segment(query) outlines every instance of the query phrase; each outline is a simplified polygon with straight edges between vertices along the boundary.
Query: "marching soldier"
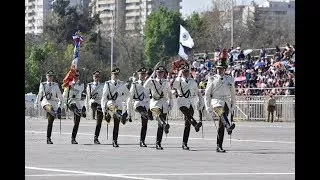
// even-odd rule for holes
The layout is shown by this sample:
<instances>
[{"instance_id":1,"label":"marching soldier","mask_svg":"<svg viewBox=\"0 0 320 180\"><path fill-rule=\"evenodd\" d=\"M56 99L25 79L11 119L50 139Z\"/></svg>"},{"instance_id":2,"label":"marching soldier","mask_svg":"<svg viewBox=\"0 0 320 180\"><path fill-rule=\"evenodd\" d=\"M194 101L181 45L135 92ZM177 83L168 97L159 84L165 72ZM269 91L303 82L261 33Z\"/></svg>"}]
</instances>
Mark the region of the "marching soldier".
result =
<instances>
[{"instance_id":1,"label":"marching soldier","mask_svg":"<svg viewBox=\"0 0 320 180\"><path fill-rule=\"evenodd\" d=\"M110 120L112 116L114 121L113 136L113 144L112 142L113 147L119 147L117 140L118 138L119 127L120 121L124 124L126 123L127 116L126 107L126 103L127 98L129 95L129 91L126 86L126 84L122 81L118 79L119 74L120 72L119 68L112 69L111 80L105 82L105 86L104 84L102 99L101 100L102 110L106 117L108 123Z\"/></svg>"},{"instance_id":2,"label":"marching soldier","mask_svg":"<svg viewBox=\"0 0 320 180\"><path fill-rule=\"evenodd\" d=\"M70 82L69 86L65 88L63 94L63 98L65 99L67 108L71 110L74 114L74 124L71 137L71 143L74 144L78 144L76 140L76 137L78 130L81 116L86 118L86 109L81 102L81 95L84 90L84 84L80 82L79 78L80 74L80 70L75 70L75 75L72 82Z\"/></svg>"},{"instance_id":3,"label":"marching soldier","mask_svg":"<svg viewBox=\"0 0 320 180\"><path fill-rule=\"evenodd\" d=\"M46 77L47 81L45 82L41 82L39 87L39 91L34 105L35 109L37 109L40 103L41 107L48 113L46 115L48 119L47 132L47 144L54 144L51 140L51 136L53 124L55 118L61 118L61 110L60 106L63 99L58 83L54 82L53 81L54 71L50 70L46 72Z\"/></svg>"},{"instance_id":4,"label":"marching soldier","mask_svg":"<svg viewBox=\"0 0 320 180\"><path fill-rule=\"evenodd\" d=\"M207 86L205 90L205 99L204 99L207 112L208 112L212 115L214 111L219 117L219 125L217 137L217 145L216 152L226 152L222 147L224 135L224 129L225 127L229 135L231 135L232 131L235 127L234 123L230 123L228 118L229 112L233 113L236 101L235 98L235 92L234 79L232 76L225 74L225 69L226 71L227 66L224 61L218 61L216 66L217 70L217 74L209 77Z\"/></svg>"},{"instance_id":5,"label":"marching soldier","mask_svg":"<svg viewBox=\"0 0 320 180\"><path fill-rule=\"evenodd\" d=\"M96 70L98 71L93 72L93 82L88 83L86 90L86 94L85 105L86 109L87 109L91 108L92 112L96 112L96 124L94 140L94 144L100 144L100 143L98 139L100 133L101 125L103 118L103 114L101 106L101 100L103 92L103 83L100 82L100 71Z\"/></svg>"},{"instance_id":6,"label":"marching soldier","mask_svg":"<svg viewBox=\"0 0 320 180\"><path fill-rule=\"evenodd\" d=\"M132 121L131 118L134 111L138 112L141 116L141 121L142 127L141 125L140 140L140 147L148 147L145 143L146 134L147 130L148 117L149 101L150 100L148 91L143 86L146 79L146 68L142 68L137 71L138 75L138 80L134 81L131 86L130 90L130 94L128 99L127 101L127 105L128 119Z\"/></svg>"},{"instance_id":7,"label":"marching soldier","mask_svg":"<svg viewBox=\"0 0 320 180\"><path fill-rule=\"evenodd\" d=\"M156 118L158 122L158 127L156 141L156 149L158 150L162 150L161 141L162 141L163 131L168 135L170 126L167 122L166 124L167 114L171 108L172 103L171 100L171 96L172 96L169 82L165 79L167 77L164 77L165 70L164 66L158 66L155 70L156 78L153 77L153 74L147 79L144 85L144 86L151 95L150 104L150 108L152 112L154 118Z\"/></svg>"},{"instance_id":8,"label":"marching soldier","mask_svg":"<svg viewBox=\"0 0 320 180\"><path fill-rule=\"evenodd\" d=\"M199 89L197 84L194 79L190 78L190 73L189 66L190 65L186 64L179 68L181 69L180 70L178 76L174 81L173 83L173 87L176 91L178 96L177 99L177 104L179 108L180 111L184 114L185 124L184 132L183 134L182 149L186 150L190 150L187 144L188 142L190 131L190 126L193 125L195 129L196 133L197 132L199 131L201 126L202 126L202 122L198 122L194 119L193 114L194 116L194 110L199 109L201 105L200 98L201 100L201 94L199 93ZM194 102L194 99L196 99L196 102Z\"/></svg>"}]
</instances>

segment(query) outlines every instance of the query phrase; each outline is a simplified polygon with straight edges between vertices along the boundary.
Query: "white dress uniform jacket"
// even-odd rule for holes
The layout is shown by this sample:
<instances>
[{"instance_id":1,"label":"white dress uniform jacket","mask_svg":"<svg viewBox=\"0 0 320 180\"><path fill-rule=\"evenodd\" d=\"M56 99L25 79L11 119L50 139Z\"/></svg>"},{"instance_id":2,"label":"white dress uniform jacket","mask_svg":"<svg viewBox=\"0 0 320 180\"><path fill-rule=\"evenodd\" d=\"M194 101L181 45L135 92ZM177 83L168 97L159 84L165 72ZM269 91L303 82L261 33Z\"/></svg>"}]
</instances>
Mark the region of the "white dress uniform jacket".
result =
<instances>
[{"instance_id":1,"label":"white dress uniform jacket","mask_svg":"<svg viewBox=\"0 0 320 180\"><path fill-rule=\"evenodd\" d=\"M163 109L163 113L168 113L169 111L169 105L171 106L173 105L171 101L172 101L171 96L172 96L169 82L165 79L153 78L151 77L147 79L144 85L144 86L150 94L151 92L150 105L150 109L156 108Z\"/></svg>"},{"instance_id":2,"label":"white dress uniform jacket","mask_svg":"<svg viewBox=\"0 0 320 180\"><path fill-rule=\"evenodd\" d=\"M68 87L66 88L65 89L63 93L63 97L66 102L64 103L69 104L73 104L75 103L78 109L81 109L83 105L83 101L81 99L81 95L84 90L84 84L79 81L78 82L72 81Z\"/></svg>"},{"instance_id":3,"label":"white dress uniform jacket","mask_svg":"<svg viewBox=\"0 0 320 180\"><path fill-rule=\"evenodd\" d=\"M111 105L113 105L117 107L117 109L122 110L122 112L123 114L126 110L126 101L129 95L129 91L124 82L119 80L108 80L110 81L106 81L104 86L103 89L103 94L101 100L102 111L105 113L107 109L105 109Z\"/></svg>"},{"instance_id":4,"label":"white dress uniform jacket","mask_svg":"<svg viewBox=\"0 0 320 180\"><path fill-rule=\"evenodd\" d=\"M91 108L91 104L95 102L99 104L101 103L101 100L103 92L103 88L104 84L99 82L90 82L92 83L88 83L86 93L85 105L86 109L87 109Z\"/></svg>"},{"instance_id":5,"label":"white dress uniform jacket","mask_svg":"<svg viewBox=\"0 0 320 180\"><path fill-rule=\"evenodd\" d=\"M197 84L195 80L191 78L178 77L174 80L173 84L173 88L175 88L177 92L178 95L177 100L177 104L178 108L184 106L188 108L191 106L195 110L199 108L200 104L200 98L201 94L199 94L199 89Z\"/></svg>"},{"instance_id":6,"label":"white dress uniform jacket","mask_svg":"<svg viewBox=\"0 0 320 180\"><path fill-rule=\"evenodd\" d=\"M214 107L218 107L219 106L224 107L225 103L226 103L230 111L231 112L232 112L236 102L235 101L235 91L234 78L231 76L226 74L222 76L216 74L210 77L209 77L207 86L205 92L205 99L204 99L207 112L208 111L212 111L213 106Z\"/></svg>"},{"instance_id":7,"label":"white dress uniform jacket","mask_svg":"<svg viewBox=\"0 0 320 180\"><path fill-rule=\"evenodd\" d=\"M39 104L40 100L41 102L40 104L42 108L46 105L49 104L53 107L54 110L57 110L58 106L60 106L63 99L61 91L59 87L58 83L52 82L47 82L49 81L40 83L39 90L35 103L35 104Z\"/></svg>"},{"instance_id":8,"label":"white dress uniform jacket","mask_svg":"<svg viewBox=\"0 0 320 180\"><path fill-rule=\"evenodd\" d=\"M130 88L130 93L127 102L127 112L129 117L131 117L133 114L135 109L140 106L146 107L147 111L149 108L149 104L150 100L149 95L149 91L143 86L143 82L140 80L138 80L133 82Z\"/></svg>"}]
</instances>

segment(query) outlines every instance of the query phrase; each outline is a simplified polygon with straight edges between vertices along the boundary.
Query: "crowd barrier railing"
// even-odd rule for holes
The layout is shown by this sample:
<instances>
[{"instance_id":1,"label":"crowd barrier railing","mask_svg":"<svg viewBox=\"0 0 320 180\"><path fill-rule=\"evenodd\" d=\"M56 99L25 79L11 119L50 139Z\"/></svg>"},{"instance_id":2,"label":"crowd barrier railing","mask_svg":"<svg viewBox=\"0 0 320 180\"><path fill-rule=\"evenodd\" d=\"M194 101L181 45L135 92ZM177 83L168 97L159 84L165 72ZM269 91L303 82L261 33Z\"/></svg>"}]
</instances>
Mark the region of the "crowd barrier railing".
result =
<instances>
[{"instance_id":1,"label":"crowd barrier railing","mask_svg":"<svg viewBox=\"0 0 320 180\"><path fill-rule=\"evenodd\" d=\"M269 96L236 96L236 107L234 111L234 121L265 121L268 116L267 107L267 103ZM275 95L276 103L277 101L276 108L274 115L274 121L285 122L295 122L295 95ZM45 117L46 115L45 111L41 108L35 109L32 101L25 101L26 106L25 111L25 116L36 117ZM173 99L173 106L171 110L168 115L169 120L183 120L183 115L178 108L176 99ZM213 119L217 120L218 118L215 114L211 115L205 110L203 112L203 121L211 120ZM66 111L63 107L62 112L62 119L70 119L73 117L72 112ZM91 110L89 109L87 112L87 119L93 119ZM199 121L199 113L196 109L194 113L194 118ZM139 120L141 116L137 113L134 113L133 120Z\"/></svg>"}]
</instances>

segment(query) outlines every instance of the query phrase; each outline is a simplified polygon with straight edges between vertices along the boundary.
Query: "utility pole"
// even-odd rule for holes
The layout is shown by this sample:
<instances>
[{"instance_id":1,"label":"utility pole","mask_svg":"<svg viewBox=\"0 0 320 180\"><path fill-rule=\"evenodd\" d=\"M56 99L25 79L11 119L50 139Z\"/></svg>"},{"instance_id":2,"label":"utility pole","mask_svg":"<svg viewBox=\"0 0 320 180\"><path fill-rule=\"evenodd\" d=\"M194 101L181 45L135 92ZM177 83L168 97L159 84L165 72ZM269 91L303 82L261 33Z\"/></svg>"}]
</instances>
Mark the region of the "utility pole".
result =
<instances>
[{"instance_id":1,"label":"utility pole","mask_svg":"<svg viewBox=\"0 0 320 180\"><path fill-rule=\"evenodd\" d=\"M233 12L234 4L233 0L231 0L231 47L233 47L233 37L234 31L233 33L234 27L234 21Z\"/></svg>"},{"instance_id":2,"label":"utility pole","mask_svg":"<svg viewBox=\"0 0 320 180\"><path fill-rule=\"evenodd\" d=\"M111 52L110 57L111 69L110 73L113 69L113 51L114 47L113 49L114 45L114 23L115 25L114 20L114 13L115 11L111 9L104 9L106 10L102 10L106 12L111 12L112 23L111 34Z\"/></svg>"}]
</instances>

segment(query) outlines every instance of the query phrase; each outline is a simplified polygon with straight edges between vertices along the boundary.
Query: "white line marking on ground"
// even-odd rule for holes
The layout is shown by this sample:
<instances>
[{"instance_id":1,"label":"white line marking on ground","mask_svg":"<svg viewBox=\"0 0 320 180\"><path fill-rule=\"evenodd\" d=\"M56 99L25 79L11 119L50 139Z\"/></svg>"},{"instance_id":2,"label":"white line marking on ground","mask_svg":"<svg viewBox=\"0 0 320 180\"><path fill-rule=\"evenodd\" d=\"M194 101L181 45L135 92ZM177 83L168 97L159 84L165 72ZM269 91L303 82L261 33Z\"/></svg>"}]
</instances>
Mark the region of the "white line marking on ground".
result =
<instances>
[{"instance_id":1,"label":"white line marking on ground","mask_svg":"<svg viewBox=\"0 0 320 180\"><path fill-rule=\"evenodd\" d=\"M47 176L48 177L53 176L51 177L62 176L90 176L92 175L84 174L34 174L30 175L26 175L24 176L29 176L33 177L31 176L38 177L36 176L41 177Z\"/></svg>"},{"instance_id":2,"label":"white line marking on ground","mask_svg":"<svg viewBox=\"0 0 320 180\"><path fill-rule=\"evenodd\" d=\"M291 144L295 144L295 142L285 141L274 141L268 140L270 141L256 140L247 140L231 139L233 141L250 142L267 143L276 143ZM25 131L25 133L45 134L47 132L43 131ZM213 141L217 139L207 138L191 138L191 136L189 139L202 140L206 140ZM129 137L140 138L140 136L134 135L120 135L118 136ZM93 136L93 134L85 133L76 133L79 135L84 135ZM166 138L171 139L181 139L181 137L171 137L169 136ZM60 133L62 134L70 135L72 133ZM157 136L148 136L146 137L154 138ZM52 132L54 133L58 133L60 132Z\"/></svg>"},{"instance_id":3,"label":"white line marking on ground","mask_svg":"<svg viewBox=\"0 0 320 180\"><path fill-rule=\"evenodd\" d=\"M38 170L43 171L63 172L70 173L80 174L96 176L116 177L120 178L131 179L148 180L155 180L155 179L148 178L136 177L124 175L119 174L115 174L99 173L89 172L83 171L65 170L61 169L45 168L33 167L29 166L25 166L26 169ZM158 179L157 180L161 180L159 179Z\"/></svg>"},{"instance_id":4,"label":"white line marking on ground","mask_svg":"<svg viewBox=\"0 0 320 180\"><path fill-rule=\"evenodd\" d=\"M150 176L200 176L211 176L228 175L293 175L296 173L261 173L257 172L259 173L175 173L155 174L122 174L125 175L144 176L142 175Z\"/></svg>"}]
</instances>

